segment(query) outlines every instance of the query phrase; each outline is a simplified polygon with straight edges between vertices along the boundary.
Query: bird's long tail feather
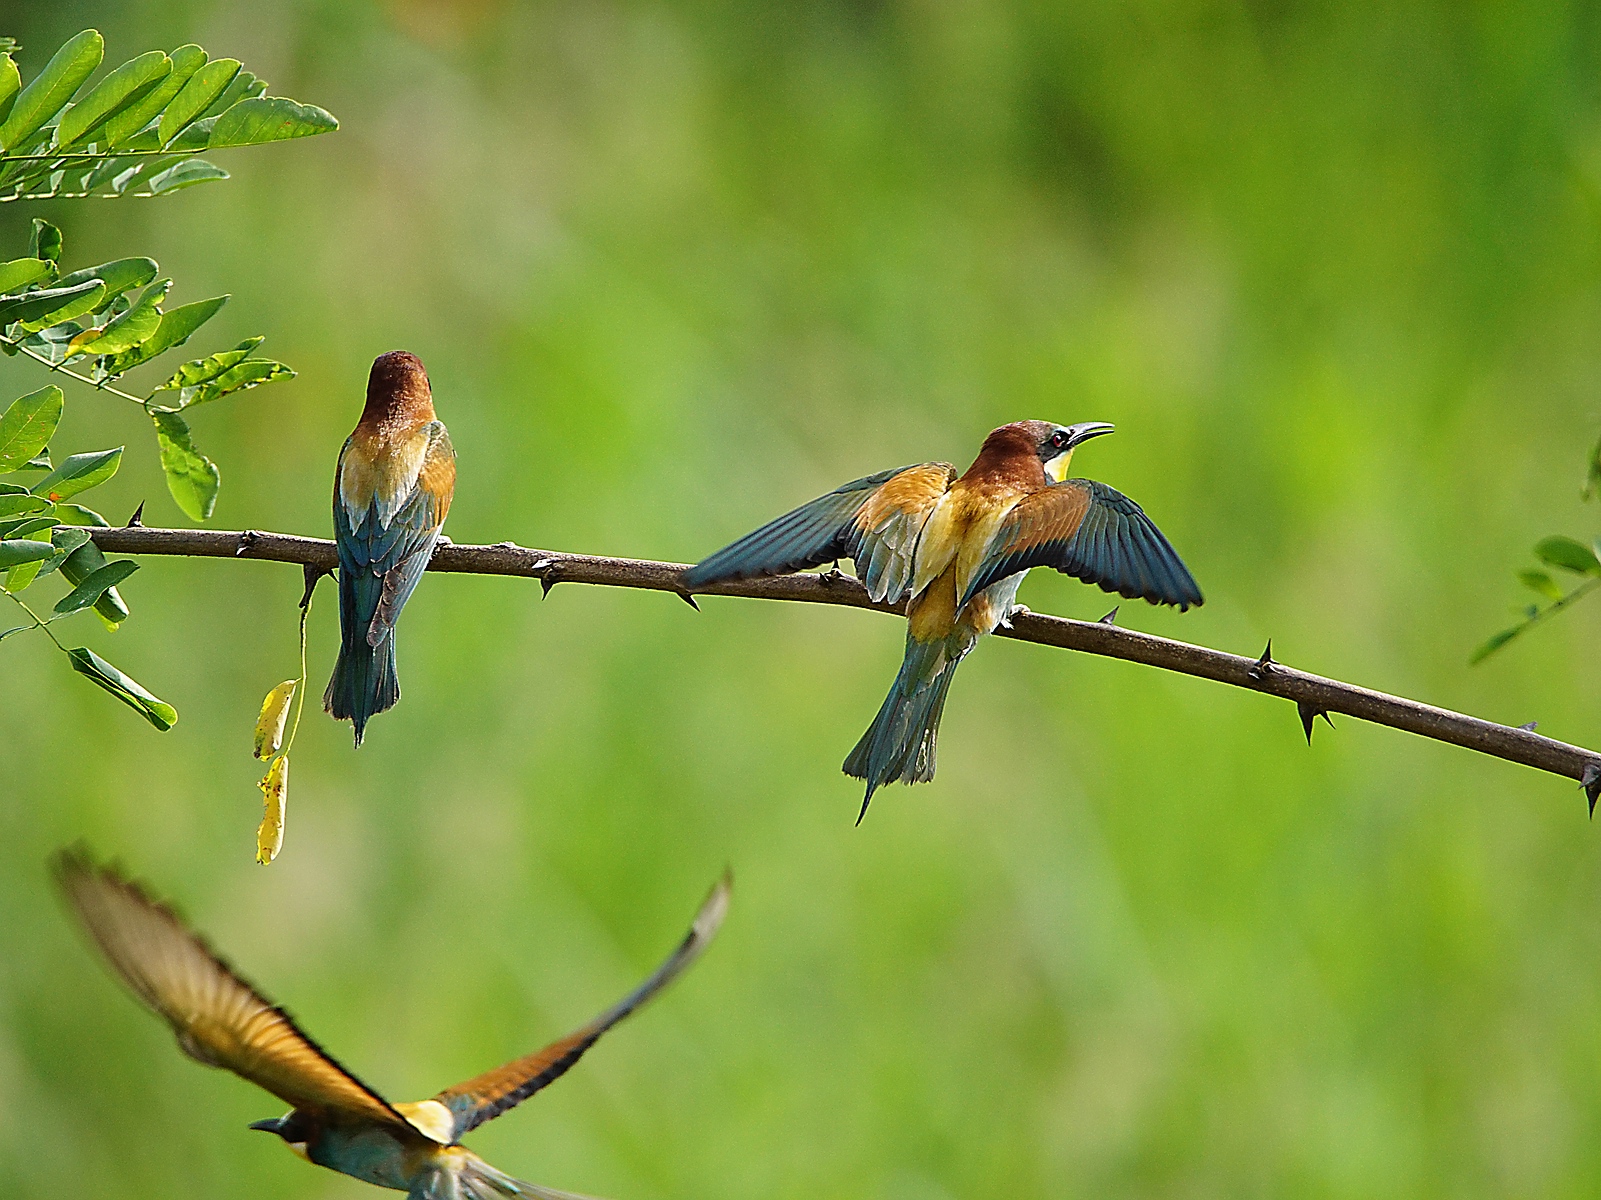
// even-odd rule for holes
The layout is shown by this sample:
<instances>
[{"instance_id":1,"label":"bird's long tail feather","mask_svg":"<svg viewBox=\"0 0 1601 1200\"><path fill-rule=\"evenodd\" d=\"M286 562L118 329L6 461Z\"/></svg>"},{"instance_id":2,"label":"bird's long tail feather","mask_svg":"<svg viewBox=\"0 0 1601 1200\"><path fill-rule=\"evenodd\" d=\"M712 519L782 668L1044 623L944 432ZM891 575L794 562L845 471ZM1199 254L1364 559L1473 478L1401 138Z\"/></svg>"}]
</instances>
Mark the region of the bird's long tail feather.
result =
<instances>
[{"instance_id":1,"label":"bird's long tail feather","mask_svg":"<svg viewBox=\"0 0 1601 1200\"><path fill-rule=\"evenodd\" d=\"M428 1189L413 1195L413 1200L514 1200L519 1197L528 1200L596 1200L589 1196L546 1188L517 1179L502 1172L473 1155L468 1158L450 1180L438 1179L424 1186Z\"/></svg>"},{"instance_id":2,"label":"bird's long tail feather","mask_svg":"<svg viewBox=\"0 0 1601 1200\"><path fill-rule=\"evenodd\" d=\"M898 780L909 784L930 781L935 775L937 731L955 669L968 648L956 637L921 643L909 637L901 670L874 720L842 766L846 775L866 781L866 792L858 819L859 825L878 786Z\"/></svg>"},{"instance_id":3,"label":"bird's long tail feather","mask_svg":"<svg viewBox=\"0 0 1601 1200\"><path fill-rule=\"evenodd\" d=\"M346 580L346 570L340 572L341 625L342 635L339 656L324 697L324 709L337 719L349 719L353 722L355 746L361 746L367 721L374 715L394 706L400 695L396 667L394 631L390 629L377 645L370 644L367 636L381 592L381 580L374 576Z\"/></svg>"}]
</instances>

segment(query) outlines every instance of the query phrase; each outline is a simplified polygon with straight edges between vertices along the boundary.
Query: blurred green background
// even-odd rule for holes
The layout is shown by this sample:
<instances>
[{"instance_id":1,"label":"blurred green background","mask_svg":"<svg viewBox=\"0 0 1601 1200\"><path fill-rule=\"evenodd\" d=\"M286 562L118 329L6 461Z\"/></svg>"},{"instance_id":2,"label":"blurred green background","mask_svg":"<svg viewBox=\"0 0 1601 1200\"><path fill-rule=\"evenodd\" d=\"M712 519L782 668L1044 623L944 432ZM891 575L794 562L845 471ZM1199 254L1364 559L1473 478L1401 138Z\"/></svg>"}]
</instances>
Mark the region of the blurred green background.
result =
<instances>
[{"instance_id":1,"label":"blurred green background","mask_svg":"<svg viewBox=\"0 0 1601 1200\"><path fill-rule=\"evenodd\" d=\"M517 1176L623 1200L784 1198L1593 1196L1601 1167L1601 854L1577 788L1529 770L1346 719L1307 748L1290 705L1133 665L997 640L978 648L953 691L935 784L884 790L858 829L859 786L837 770L894 677L902 629L864 612L711 598L698 615L670 596L467 576L429 576L401 622L402 702L353 754L348 731L309 709L295 752L286 850L270 869L251 862L260 802L250 729L264 691L294 672L298 570L275 564L152 558L122 590L135 615L115 636L80 617L84 639L182 711L165 736L70 674L40 636L8 640L0 657L0 1174L11 1197L351 1197L365 1186L306 1166L244 1125L281 1109L268 1095L179 1057L166 1031L120 992L59 912L43 861L79 836L153 883L357 1073L393 1098L415 1098L542 1043L607 1005L667 951L725 862L738 873L733 915L706 961L549 1091L473 1136L472 1147ZM147 253L178 281L173 303L233 292L201 350L257 333L300 377L197 412L194 435L225 477L212 526L328 534L330 476L375 354L402 346L424 357L461 460L453 538L689 561L838 482L909 460L969 460L988 428L1019 417L1116 422L1074 465L1138 498L1186 556L1209 600L1187 616L1125 603L1124 624L1292 664L1597 746L1601 604L1582 607L1471 671L1468 652L1506 621L1535 538L1595 531L1577 485L1601 416L1601 25L1593 5L1255 2L759 4L112 0L7 5L26 78L78 28L100 27L112 61L194 40L342 119L336 135L218 157L235 178L159 200L4 205L0 251L20 255L34 214L64 228L68 267ZM57 451L128 443L120 476L89 499L113 518L181 525L138 412L73 385ZM1098 618L1110 599L1067 578L1035 576L1020 598L1036 610ZM337 606L325 584L311 622L314 698L333 663ZM40 387L39 368L4 360L0 396Z\"/></svg>"}]
</instances>

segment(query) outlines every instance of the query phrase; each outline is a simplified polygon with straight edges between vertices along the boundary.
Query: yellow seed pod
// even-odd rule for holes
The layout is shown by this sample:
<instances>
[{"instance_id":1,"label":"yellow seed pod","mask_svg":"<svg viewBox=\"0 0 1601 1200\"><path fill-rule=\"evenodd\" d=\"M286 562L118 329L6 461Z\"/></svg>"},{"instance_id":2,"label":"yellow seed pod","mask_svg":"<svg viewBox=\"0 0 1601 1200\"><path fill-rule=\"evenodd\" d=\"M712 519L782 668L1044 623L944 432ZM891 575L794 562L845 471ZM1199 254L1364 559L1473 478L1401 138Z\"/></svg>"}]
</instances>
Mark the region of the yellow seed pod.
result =
<instances>
[{"instance_id":1,"label":"yellow seed pod","mask_svg":"<svg viewBox=\"0 0 1601 1200\"><path fill-rule=\"evenodd\" d=\"M296 680L287 680L274 687L265 697L255 729L254 742L254 757L263 760L270 758L281 749L289 709L296 687Z\"/></svg>"},{"instance_id":2,"label":"yellow seed pod","mask_svg":"<svg viewBox=\"0 0 1601 1200\"><path fill-rule=\"evenodd\" d=\"M271 862L280 851L283 843L289 755L281 755L272 762L266 775L260 783L264 796L264 816L258 831L258 863L265 865Z\"/></svg>"}]
</instances>

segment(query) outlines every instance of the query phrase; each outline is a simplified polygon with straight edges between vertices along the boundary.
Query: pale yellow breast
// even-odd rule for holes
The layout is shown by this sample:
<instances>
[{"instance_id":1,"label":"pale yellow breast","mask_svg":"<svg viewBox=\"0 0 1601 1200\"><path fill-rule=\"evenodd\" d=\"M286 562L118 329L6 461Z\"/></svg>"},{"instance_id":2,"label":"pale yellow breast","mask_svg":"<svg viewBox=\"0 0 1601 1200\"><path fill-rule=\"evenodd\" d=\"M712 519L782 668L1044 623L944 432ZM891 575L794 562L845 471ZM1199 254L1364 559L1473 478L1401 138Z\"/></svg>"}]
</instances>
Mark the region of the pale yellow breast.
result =
<instances>
[{"instance_id":1,"label":"pale yellow breast","mask_svg":"<svg viewBox=\"0 0 1601 1200\"><path fill-rule=\"evenodd\" d=\"M956 596L962 595L978 569L995 534L1023 494L968 487L959 480L938 502L925 527L918 549L913 588L914 594L922 591L954 563Z\"/></svg>"}]
</instances>

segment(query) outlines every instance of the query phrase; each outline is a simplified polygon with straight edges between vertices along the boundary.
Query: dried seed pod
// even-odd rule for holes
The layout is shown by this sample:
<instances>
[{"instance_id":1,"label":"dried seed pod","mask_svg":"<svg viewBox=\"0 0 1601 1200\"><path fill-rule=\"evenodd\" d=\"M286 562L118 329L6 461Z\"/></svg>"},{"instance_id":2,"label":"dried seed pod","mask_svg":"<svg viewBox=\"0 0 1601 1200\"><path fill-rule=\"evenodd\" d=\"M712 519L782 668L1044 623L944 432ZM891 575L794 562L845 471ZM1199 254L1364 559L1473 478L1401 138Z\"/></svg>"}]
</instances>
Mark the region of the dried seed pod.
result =
<instances>
[{"instance_id":1,"label":"dried seed pod","mask_svg":"<svg viewBox=\"0 0 1601 1200\"><path fill-rule=\"evenodd\" d=\"M281 749L289 709L296 687L296 680L287 680L272 688L265 698L255 727L254 744L254 757L263 760L269 759Z\"/></svg>"},{"instance_id":2,"label":"dried seed pod","mask_svg":"<svg viewBox=\"0 0 1601 1200\"><path fill-rule=\"evenodd\" d=\"M271 862L280 851L283 843L289 760L289 755L282 755L273 760L266 775L259 785L264 793L264 816L258 831L258 863L265 865Z\"/></svg>"}]
</instances>

